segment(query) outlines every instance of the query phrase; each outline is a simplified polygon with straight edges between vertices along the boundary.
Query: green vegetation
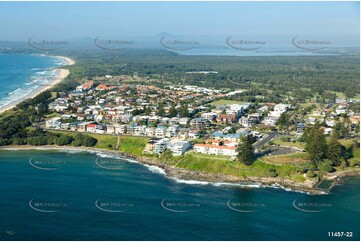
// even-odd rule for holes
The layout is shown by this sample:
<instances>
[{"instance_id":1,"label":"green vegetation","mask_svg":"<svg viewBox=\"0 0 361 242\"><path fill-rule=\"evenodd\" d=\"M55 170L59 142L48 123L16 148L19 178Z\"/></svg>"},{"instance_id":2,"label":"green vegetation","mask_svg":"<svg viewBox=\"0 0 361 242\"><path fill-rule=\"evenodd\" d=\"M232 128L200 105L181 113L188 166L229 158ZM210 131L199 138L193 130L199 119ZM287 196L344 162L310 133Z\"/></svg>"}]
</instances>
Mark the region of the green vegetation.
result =
<instances>
[{"instance_id":1,"label":"green vegetation","mask_svg":"<svg viewBox=\"0 0 361 242\"><path fill-rule=\"evenodd\" d=\"M136 155L141 156L143 150L149 139L144 137L119 136L108 135L104 134L89 134L85 135L88 136L93 139L97 140L97 142L93 147L95 148L111 150L116 150L117 142L117 140L119 140L118 147L119 145L118 150L124 153L131 155ZM80 134L60 131L49 131L52 133L66 135L64 134L69 134L69 136L74 137L76 137Z\"/></svg>"},{"instance_id":2,"label":"green vegetation","mask_svg":"<svg viewBox=\"0 0 361 242\"><path fill-rule=\"evenodd\" d=\"M278 138L277 137L274 141L274 145L275 144L282 146L286 146L295 147L300 149L304 149L305 148L305 144L301 142L295 140L294 141L292 137L288 136L283 136Z\"/></svg>"},{"instance_id":3,"label":"green vegetation","mask_svg":"<svg viewBox=\"0 0 361 242\"><path fill-rule=\"evenodd\" d=\"M319 162L326 158L327 147L326 140L325 136L320 128L320 126L316 124L310 129L306 131L308 132L304 132L304 136L306 141L306 145L305 150L308 152L310 160L314 162Z\"/></svg>"},{"instance_id":4,"label":"green vegetation","mask_svg":"<svg viewBox=\"0 0 361 242\"><path fill-rule=\"evenodd\" d=\"M39 127L32 127L32 123L37 120L40 120L43 115L49 114L48 109L48 104L54 97L50 91L45 91L32 99L26 100L17 105L15 109L9 111L0 116L0 146L9 145L32 145L36 146L45 145L57 145L88 146L86 147L93 146L97 143L97 140L86 135L76 135L76 136L63 133L53 133L45 131Z\"/></svg>"},{"instance_id":5,"label":"green vegetation","mask_svg":"<svg viewBox=\"0 0 361 242\"><path fill-rule=\"evenodd\" d=\"M119 137L119 151L123 152L127 154L142 155L142 152L144 149L149 140L149 138L140 137L120 136Z\"/></svg>"},{"instance_id":6,"label":"green vegetation","mask_svg":"<svg viewBox=\"0 0 361 242\"><path fill-rule=\"evenodd\" d=\"M209 103L213 106L225 105L234 104L242 104L245 102L241 101L237 101L222 99Z\"/></svg>"},{"instance_id":7,"label":"green vegetation","mask_svg":"<svg viewBox=\"0 0 361 242\"><path fill-rule=\"evenodd\" d=\"M327 148L327 157L332 161L333 165L340 165L342 154L342 146L338 140L337 136L334 134L332 136Z\"/></svg>"},{"instance_id":8,"label":"green vegetation","mask_svg":"<svg viewBox=\"0 0 361 242\"><path fill-rule=\"evenodd\" d=\"M120 151L128 154L140 156L149 139L143 137L117 136L94 134L83 134L68 132L44 131L38 125L38 120L59 115L48 111L48 104L63 92L71 91L84 80L94 80L105 75L120 75L137 76L135 83L163 87L170 84L193 85L231 90L243 88L244 92L229 97L225 96L221 99L207 104L213 106L236 103L252 102L255 104L269 102L286 102L302 108L293 115L283 114L278 123L280 130L287 130L295 124L293 120L295 115L307 113L317 107L323 107L337 97L353 97L358 95L359 85L359 57L348 56L266 57L204 56L181 56L168 51L139 50L131 52L125 51L120 53L92 51L86 52L65 52L57 53L76 59L77 63L69 67L70 75L62 82L50 90L44 92L33 99L22 102L14 110L10 110L0 115L0 146L9 145L62 145L83 146ZM345 128L348 121L344 118L344 123L338 124L335 128L338 138L326 139L318 125L311 129L306 129L303 139L304 143L283 138L274 140L275 144L294 146L308 151L289 155L270 156L255 160L251 141L247 140L239 145L240 154L234 162L230 158L190 153L175 157L168 151L156 158L166 163L193 170L247 177L276 177L287 178L303 182L306 178L313 179L318 175L353 166L359 166L360 143L339 137L348 137L349 132ZM190 117L186 103L181 103L181 107L177 109L172 105L168 116ZM186 74L187 71L198 71L200 70L215 70L216 74ZM164 115L164 104L159 102L158 115ZM350 105L351 110L359 111L359 104ZM299 83L293 80L294 76L303 77ZM144 113L152 112L149 108Z\"/></svg>"},{"instance_id":9,"label":"green vegetation","mask_svg":"<svg viewBox=\"0 0 361 242\"><path fill-rule=\"evenodd\" d=\"M273 156L266 156L261 158L263 161L269 163L279 165L292 165L298 167L302 167L303 165L311 162L307 153L305 152L301 152L297 153L294 153L281 155Z\"/></svg>"},{"instance_id":10,"label":"green vegetation","mask_svg":"<svg viewBox=\"0 0 361 242\"><path fill-rule=\"evenodd\" d=\"M254 162L255 158L255 154L254 153L252 144L252 140L250 136L247 136L246 138L241 141L237 149L238 151L237 159L242 163L246 165L250 165Z\"/></svg>"},{"instance_id":11,"label":"green vegetation","mask_svg":"<svg viewBox=\"0 0 361 242\"><path fill-rule=\"evenodd\" d=\"M250 165L246 165L238 162L238 161L216 156L201 156L193 152L189 152L182 156L172 156L170 152L165 152L160 157L161 161L181 168L185 168L191 170L200 171L217 174L223 174L237 176L245 178L246 177L277 177L286 178L297 181L304 181L305 179L302 174L303 170L298 167L288 164L280 166L279 165L266 163L260 160L256 160Z\"/></svg>"},{"instance_id":12,"label":"green vegetation","mask_svg":"<svg viewBox=\"0 0 361 242\"><path fill-rule=\"evenodd\" d=\"M284 113L282 113L277 122L277 123L279 130L288 130L288 129L291 124L290 118L290 114L286 112Z\"/></svg>"},{"instance_id":13,"label":"green vegetation","mask_svg":"<svg viewBox=\"0 0 361 242\"><path fill-rule=\"evenodd\" d=\"M107 135L95 134L90 134L88 135L98 140L97 144L93 147L95 148L106 149L112 150L115 149L116 139L118 139L114 136Z\"/></svg>"},{"instance_id":14,"label":"green vegetation","mask_svg":"<svg viewBox=\"0 0 361 242\"><path fill-rule=\"evenodd\" d=\"M214 159L214 160L197 156L190 155L186 155L181 159L180 159L178 165L177 163L177 167L186 168L191 170L195 170L207 172L212 173L219 173L231 175L237 175L238 171L235 169L229 166L226 161L222 160L218 160Z\"/></svg>"},{"instance_id":15,"label":"green vegetation","mask_svg":"<svg viewBox=\"0 0 361 242\"><path fill-rule=\"evenodd\" d=\"M192 151L188 151L188 154L190 154L194 157L196 157L212 160L222 160L226 161L230 160L230 157L226 156L216 155L218 156L205 154L200 153L196 153Z\"/></svg>"}]
</instances>

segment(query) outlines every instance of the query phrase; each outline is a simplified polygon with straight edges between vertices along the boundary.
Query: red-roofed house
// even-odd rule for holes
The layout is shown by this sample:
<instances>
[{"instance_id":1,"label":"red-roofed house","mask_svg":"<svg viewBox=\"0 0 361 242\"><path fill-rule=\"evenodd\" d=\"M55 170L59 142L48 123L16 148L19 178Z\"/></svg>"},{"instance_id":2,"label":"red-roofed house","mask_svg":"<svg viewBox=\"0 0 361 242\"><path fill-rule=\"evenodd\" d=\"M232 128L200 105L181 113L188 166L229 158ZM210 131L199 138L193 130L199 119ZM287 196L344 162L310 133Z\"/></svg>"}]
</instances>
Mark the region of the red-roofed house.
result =
<instances>
[{"instance_id":1,"label":"red-roofed house","mask_svg":"<svg viewBox=\"0 0 361 242\"><path fill-rule=\"evenodd\" d=\"M87 124L86 127L86 131L89 132L95 132L96 130L96 124Z\"/></svg>"},{"instance_id":2,"label":"red-roofed house","mask_svg":"<svg viewBox=\"0 0 361 242\"><path fill-rule=\"evenodd\" d=\"M77 87L76 88L77 91L85 91L89 90L94 86L94 82L93 81L89 81Z\"/></svg>"}]
</instances>

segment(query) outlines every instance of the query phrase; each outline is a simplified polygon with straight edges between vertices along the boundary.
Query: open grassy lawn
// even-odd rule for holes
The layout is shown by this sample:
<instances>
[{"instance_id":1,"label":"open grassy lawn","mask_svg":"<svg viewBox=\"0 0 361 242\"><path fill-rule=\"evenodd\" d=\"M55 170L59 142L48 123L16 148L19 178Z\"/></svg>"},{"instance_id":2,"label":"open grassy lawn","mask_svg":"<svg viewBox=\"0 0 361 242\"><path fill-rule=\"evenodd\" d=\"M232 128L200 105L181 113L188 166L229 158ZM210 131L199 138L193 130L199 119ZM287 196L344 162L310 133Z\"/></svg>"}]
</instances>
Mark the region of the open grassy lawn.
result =
<instances>
[{"instance_id":1,"label":"open grassy lawn","mask_svg":"<svg viewBox=\"0 0 361 242\"><path fill-rule=\"evenodd\" d=\"M149 140L149 138L141 137L140 137L120 136L119 151L129 154L142 155L142 152Z\"/></svg>"},{"instance_id":2,"label":"open grassy lawn","mask_svg":"<svg viewBox=\"0 0 361 242\"><path fill-rule=\"evenodd\" d=\"M48 119L55 117L61 117L61 115L56 112L55 112L45 115L45 118Z\"/></svg>"},{"instance_id":3,"label":"open grassy lawn","mask_svg":"<svg viewBox=\"0 0 361 242\"><path fill-rule=\"evenodd\" d=\"M98 140L97 144L93 147L95 148L108 149L114 149L116 144L117 137L108 135L96 134L87 134L90 136Z\"/></svg>"},{"instance_id":4,"label":"open grassy lawn","mask_svg":"<svg viewBox=\"0 0 361 242\"><path fill-rule=\"evenodd\" d=\"M228 161L226 160L231 160L231 158L227 156L212 155L197 153L193 151L190 151L186 153L195 157L201 158L209 160L223 160Z\"/></svg>"},{"instance_id":5,"label":"open grassy lawn","mask_svg":"<svg viewBox=\"0 0 361 242\"><path fill-rule=\"evenodd\" d=\"M309 107L313 105L314 105L318 108L321 106L319 105L321 104L312 102L309 102L305 103L300 103L299 105L303 108Z\"/></svg>"},{"instance_id":6,"label":"open grassy lawn","mask_svg":"<svg viewBox=\"0 0 361 242\"><path fill-rule=\"evenodd\" d=\"M51 99L56 99L57 97L57 92L51 92Z\"/></svg>"},{"instance_id":7,"label":"open grassy lawn","mask_svg":"<svg viewBox=\"0 0 361 242\"><path fill-rule=\"evenodd\" d=\"M142 152L149 140L148 138L142 137L141 137L120 136L119 151L129 154L132 154L141 156ZM102 134L82 133L88 135L98 140L97 144L93 147L96 148L114 150L116 147L118 137L116 136ZM53 131L53 130L49 132L58 133L60 133L73 136L73 137L79 133L75 132Z\"/></svg>"},{"instance_id":8,"label":"open grassy lawn","mask_svg":"<svg viewBox=\"0 0 361 242\"><path fill-rule=\"evenodd\" d=\"M114 149L116 144L117 137L116 136L104 135L100 134L82 133L90 136L98 140L97 144L93 147L95 148L108 149ZM75 132L69 132L59 131L49 130L49 132L55 133L59 133L69 135L74 137L79 133Z\"/></svg>"},{"instance_id":9,"label":"open grassy lawn","mask_svg":"<svg viewBox=\"0 0 361 242\"><path fill-rule=\"evenodd\" d=\"M338 141L347 148L351 147L353 143L353 142L357 141L358 143L358 140L356 139L339 139ZM331 138L326 139L328 140Z\"/></svg>"},{"instance_id":10,"label":"open grassy lawn","mask_svg":"<svg viewBox=\"0 0 361 242\"><path fill-rule=\"evenodd\" d=\"M305 144L300 142L288 142L282 141L282 139L280 138L278 138L274 140L274 143L282 146L286 146L295 147L300 149L304 149L305 148Z\"/></svg>"},{"instance_id":11,"label":"open grassy lawn","mask_svg":"<svg viewBox=\"0 0 361 242\"><path fill-rule=\"evenodd\" d=\"M66 134L74 137L77 133L73 132L58 131L56 130L46 130L49 132L56 134Z\"/></svg>"},{"instance_id":12,"label":"open grassy lawn","mask_svg":"<svg viewBox=\"0 0 361 242\"><path fill-rule=\"evenodd\" d=\"M222 105L237 104L242 104L245 102L239 101L235 101L229 100L222 99L215 101L211 103L210 104L214 106Z\"/></svg>"},{"instance_id":13,"label":"open grassy lawn","mask_svg":"<svg viewBox=\"0 0 361 242\"><path fill-rule=\"evenodd\" d=\"M221 173L231 175L238 175L238 169L232 168L234 167L229 166L225 160L213 160L210 158L202 157L198 157L188 154L187 153L180 161L177 166L182 168L186 168L192 170L197 170L212 173Z\"/></svg>"},{"instance_id":14,"label":"open grassy lawn","mask_svg":"<svg viewBox=\"0 0 361 242\"><path fill-rule=\"evenodd\" d=\"M351 164L359 163L360 159L360 148L359 146L357 147L353 147L352 150L352 157L349 161L350 165ZM354 142L359 142L359 140L357 139L339 139L339 142L348 149L352 146ZM331 140L330 139L328 136L327 141Z\"/></svg>"},{"instance_id":15,"label":"open grassy lawn","mask_svg":"<svg viewBox=\"0 0 361 242\"><path fill-rule=\"evenodd\" d=\"M305 179L302 174L298 173L298 169L296 166L290 165L285 165L279 166L265 163L260 160L256 160L251 166L244 166L244 169L240 169L240 175L246 177L252 176L259 177L271 177L270 170L274 169L278 175L278 177L288 178L291 179L299 181L303 181Z\"/></svg>"},{"instance_id":16,"label":"open grassy lawn","mask_svg":"<svg viewBox=\"0 0 361 242\"><path fill-rule=\"evenodd\" d=\"M291 179L298 181L306 180L301 173L298 173L299 168L290 164L286 164L279 166L272 164L268 164L260 160L256 160L252 165L248 166L235 161L216 159L214 158L220 158L216 156L213 156L209 158L205 157L194 156L194 154L188 154L182 158L177 165L178 167L207 172L212 173L219 173L238 176L243 177L270 177L270 170L275 170L279 177L283 177Z\"/></svg>"},{"instance_id":17,"label":"open grassy lawn","mask_svg":"<svg viewBox=\"0 0 361 242\"><path fill-rule=\"evenodd\" d=\"M306 163L310 162L308 158L308 154L305 152L299 152L301 153L285 154L286 155L268 156L262 157L262 161L263 160L268 163L270 163L282 165L286 165L301 166L305 163Z\"/></svg>"},{"instance_id":18,"label":"open grassy lawn","mask_svg":"<svg viewBox=\"0 0 361 242\"><path fill-rule=\"evenodd\" d=\"M346 98L346 97L345 93L333 91L327 91L334 94L335 94L337 98ZM359 94L354 97L351 98L354 99L359 100L360 98L360 94Z\"/></svg>"}]
</instances>

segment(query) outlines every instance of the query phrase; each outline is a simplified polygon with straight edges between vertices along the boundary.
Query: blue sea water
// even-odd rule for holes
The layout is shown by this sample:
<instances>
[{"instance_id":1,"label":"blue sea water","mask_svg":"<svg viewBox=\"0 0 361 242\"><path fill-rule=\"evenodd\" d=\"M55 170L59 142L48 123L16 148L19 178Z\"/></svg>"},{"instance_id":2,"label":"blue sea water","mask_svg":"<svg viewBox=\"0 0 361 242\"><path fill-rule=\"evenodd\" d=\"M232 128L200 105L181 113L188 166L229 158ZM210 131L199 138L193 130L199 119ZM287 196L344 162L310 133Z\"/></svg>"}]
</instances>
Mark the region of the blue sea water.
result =
<instances>
[{"instance_id":1,"label":"blue sea water","mask_svg":"<svg viewBox=\"0 0 361 242\"><path fill-rule=\"evenodd\" d=\"M0 240L356 240L360 240L359 219L360 181L358 177L344 179L341 185L337 185L330 194L314 195L284 190L279 188L252 186L233 186L218 184L186 184L174 179L165 178L162 170L98 153L33 150L1 150L0 158ZM328 232L343 232L352 237L329 237Z\"/></svg>"},{"instance_id":2,"label":"blue sea water","mask_svg":"<svg viewBox=\"0 0 361 242\"><path fill-rule=\"evenodd\" d=\"M33 92L43 85L47 85L57 76L58 72L52 68L64 65L64 61L60 58L42 55L26 55L10 54L8 55L0 55L0 108L8 104L13 101L20 99Z\"/></svg>"}]
</instances>

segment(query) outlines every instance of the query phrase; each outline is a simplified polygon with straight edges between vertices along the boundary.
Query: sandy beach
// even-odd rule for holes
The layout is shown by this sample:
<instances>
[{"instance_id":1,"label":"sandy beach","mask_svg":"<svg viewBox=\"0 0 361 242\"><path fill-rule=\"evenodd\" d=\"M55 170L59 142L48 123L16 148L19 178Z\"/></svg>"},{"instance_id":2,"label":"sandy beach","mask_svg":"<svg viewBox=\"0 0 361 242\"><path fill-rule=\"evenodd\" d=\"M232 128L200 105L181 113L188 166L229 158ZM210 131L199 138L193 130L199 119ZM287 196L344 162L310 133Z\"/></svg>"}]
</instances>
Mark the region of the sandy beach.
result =
<instances>
[{"instance_id":1,"label":"sandy beach","mask_svg":"<svg viewBox=\"0 0 361 242\"><path fill-rule=\"evenodd\" d=\"M32 92L22 98L21 98L10 103L0 108L0 114L7 110L14 108L16 105L25 100L33 98L48 89L59 83L70 74L68 69L60 68L53 68L58 71L58 75L57 76L52 82L47 85L40 86L37 88ZM66 66L75 64L75 61L69 58L70 57L60 56L54 56L56 57L65 60L66 64L65 63Z\"/></svg>"},{"instance_id":2,"label":"sandy beach","mask_svg":"<svg viewBox=\"0 0 361 242\"><path fill-rule=\"evenodd\" d=\"M75 63L76 62L68 57L62 56L55 56L55 57L63 59L67 62L67 65L74 65Z\"/></svg>"}]
</instances>

